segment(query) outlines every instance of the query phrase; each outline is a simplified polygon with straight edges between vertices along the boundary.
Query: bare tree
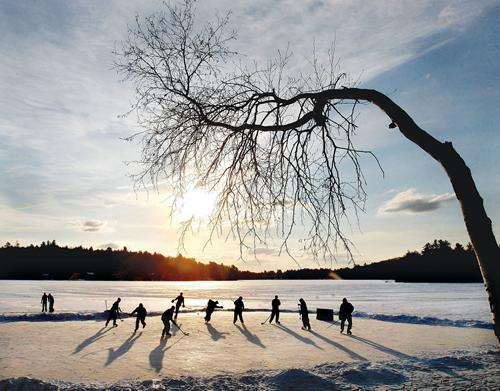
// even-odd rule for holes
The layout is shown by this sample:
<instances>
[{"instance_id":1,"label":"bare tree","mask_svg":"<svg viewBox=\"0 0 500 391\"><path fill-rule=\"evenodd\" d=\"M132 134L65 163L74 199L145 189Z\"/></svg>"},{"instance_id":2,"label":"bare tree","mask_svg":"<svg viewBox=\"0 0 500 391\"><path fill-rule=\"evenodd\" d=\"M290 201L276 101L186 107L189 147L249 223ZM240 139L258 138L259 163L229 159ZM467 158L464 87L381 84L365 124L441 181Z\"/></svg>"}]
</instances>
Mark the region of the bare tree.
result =
<instances>
[{"instance_id":1,"label":"bare tree","mask_svg":"<svg viewBox=\"0 0 500 391\"><path fill-rule=\"evenodd\" d=\"M351 243L343 232L348 212L363 209L366 196L360 158L364 153L374 157L371 152L357 149L353 143L357 103L374 103L391 119L390 128L398 128L405 137L416 144L442 165L448 175L461 206L465 222L483 277L492 311L496 337L500 339L500 319L497 311L500 300L500 269L499 251L492 227L469 169L450 142L440 142L418 126L404 110L385 95L375 90L358 88L339 68L331 51L326 65L322 65L312 55L311 72L292 76L288 75L289 51L282 52L264 67L251 64L228 47L237 34L227 31L228 15L201 26L194 23L192 1L187 0L180 6L166 6L165 10L136 22L118 54L117 70L136 84L137 99L134 106L143 129L140 135L143 141L142 170L136 180L156 182L160 177L168 179L179 198L191 183L218 192L217 206L211 218L212 234L225 232L224 226L238 239L241 251L267 242L270 236L280 238L281 250L293 255L294 249L289 247L292 237L300 237L301 249L317 257L334 257L339 244L350 254Z\"/></svg>"}]
</instances>

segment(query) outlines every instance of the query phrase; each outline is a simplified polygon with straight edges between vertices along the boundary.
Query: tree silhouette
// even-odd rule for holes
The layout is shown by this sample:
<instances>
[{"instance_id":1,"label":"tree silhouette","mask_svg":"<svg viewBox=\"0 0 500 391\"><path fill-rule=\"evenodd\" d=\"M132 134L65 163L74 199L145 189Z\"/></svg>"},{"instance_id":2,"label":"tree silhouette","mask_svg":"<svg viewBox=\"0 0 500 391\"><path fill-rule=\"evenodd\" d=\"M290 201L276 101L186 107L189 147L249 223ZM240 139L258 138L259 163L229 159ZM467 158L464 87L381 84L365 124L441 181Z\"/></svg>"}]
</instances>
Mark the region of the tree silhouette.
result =
<instances>
[{"instance_id":1,"label":"tree silhouette","mask_svg":"<svg viewBox=\"0 0 500 391\"><path fill-rule=\"evenodd\" d=\"M0 248L0 279L47 279L124 280L147 281L153 280L178 281L213 280L282 279L331 279L336 275L343 279L368 279L422 282L480 282L481 275L472 249L464 249L460 244L453 250L447 241L440 240L425 244L422 253L409 251L402 257L333 271L329 268L315 269L285 270L254 272L240 270L234 265L230 266L213 262L206 264L178 255L174 257L164 256L157 253L127 251L121 250L84 248L80 246L73 248L55 246L47 247L44 242L39 246L29 245L28 247L14 246Z\"/></svg>"},{"instance_id":2,"label":"tree silhouette","mask_svg":"<svg viewBox=\"0 0 500 391\"><path fill-rule=\"evenodd\" d=\"M137 19L117 57L117 70L136 85L137 98L134 106L143 129L141 133L143 142L142 170L136 177L139 183L167 178L179 198L192 183L218 192L217 207L211 219L212 234L223 232L225 224L240 243L240 252L266 242L272 234L281 240L281 249L293 256L289 243L299 235L302 249L317 257L334 257L339 243L350 255L350 240L342 233L348 210L363 210L365 198L364 180L359 157L372 152L356 148L353 143L357 103L364 102L375 104L390 118L390 129L398 128L401 133L441 164L449 177L463 213L465 223L483 276L494 321L496 335L500 342L500 321L498 310L500 299L500 266L498 246L480 196L469 169L450 142L440 142L416 124L407 113L387 96L375 90L358 88L339 68L331 50L327 66L321 64L313 53L310 73L290 76L287 67L291 58L289 51L282 52L263 68L248 62L228 47L237 34L227 31L228 15L203 25L195 24L192 0L186 0L179 6L170 6L142 20Z\"/></svg>"}]
</instances>

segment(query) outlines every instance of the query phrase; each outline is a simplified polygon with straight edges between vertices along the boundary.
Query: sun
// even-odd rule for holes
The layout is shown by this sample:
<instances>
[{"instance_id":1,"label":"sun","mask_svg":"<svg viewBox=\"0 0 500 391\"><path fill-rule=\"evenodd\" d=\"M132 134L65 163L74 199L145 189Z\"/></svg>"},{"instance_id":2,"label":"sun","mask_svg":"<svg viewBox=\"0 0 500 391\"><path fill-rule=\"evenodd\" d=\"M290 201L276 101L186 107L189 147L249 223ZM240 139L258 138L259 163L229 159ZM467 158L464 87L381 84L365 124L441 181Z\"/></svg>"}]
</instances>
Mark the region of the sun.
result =
<instances>
[{"instance_id":1,"label":"sun","mask_svg":"<svg viewBox=\"0 0 500 391\"><path fill-rule=\"evenodd\" d=\"M180 217L184 220L192 218L199 220L207 219L213 211L215 204L216 194L207 192L206 190L199 188L194 188L187 191L181 202L180 209Z\"/></svg>"}]
</instances>

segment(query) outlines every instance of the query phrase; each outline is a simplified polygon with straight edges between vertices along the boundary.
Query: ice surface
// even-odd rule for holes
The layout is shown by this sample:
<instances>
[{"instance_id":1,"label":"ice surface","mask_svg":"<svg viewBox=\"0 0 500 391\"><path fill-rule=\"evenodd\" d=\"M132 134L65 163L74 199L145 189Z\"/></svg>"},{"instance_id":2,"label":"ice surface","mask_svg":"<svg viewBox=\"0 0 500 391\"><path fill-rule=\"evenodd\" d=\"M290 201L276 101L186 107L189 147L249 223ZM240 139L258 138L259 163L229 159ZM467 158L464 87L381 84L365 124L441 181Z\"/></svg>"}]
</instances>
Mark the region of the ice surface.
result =
<instances>
[{"instance_id":1,"label":"ice surface","mask_svg":"<svg viewBox=\"0 0 500 391\"><path fill-rule=\"evenodd\" d=\"M282 309L296 312L298 299L302 297L306 300L309 310L313 312L317 308L331 308L337 311L344 296L354 304L357 315L381 320L427 324L436 324L462 326L487 327L492 321L483 284L396 283L392 281L302 280L242 281L159 282L97 281L3 281L0 285L0 315L6 316L24 314L38 314L40 310L40 299L43 292L50 292L56 297L55 307L57 313L90 314L102 313L118 297L122 298L122 308L127 312L132 311L141 301L150 312L162 313L181 290L186 298L186 310L198 310L204 308L209 297L216 299L227 308L233 308L233 301L240 295L244 297L246 309L268 309L272 298L278 293L282 303Z\"/></svg>"},{"instance_id":2,"label":"ice surface","mask_svg":"<svg viewBox=\"0 0 500 391\"><path fill-rule=\"evenodd\" d=\"M267 314L259 312L244 313L246 327L232 324L232 314L222 311L214 314L212 324L204 325L201 313L180 314L179 320L182 329L190 333L187 337L174 330L175 335L166 340L159 340L162 326L159 317L147 318L147 327L133 335L134 319L126 319L115 328L102 328L103 324L93 321L41 322L12 322L0 323L0 390L107 389L115 391L172 389L215 390L314 390L391 389L432 387L447 389L499 389L500 382L500 358L492 330L405 324L355 318L353 337L339 333L338 323L331 324L311 319L313 332L301 330L298 315L289 313L282 314L282 326L261 324Z\"/></svg>"},{"instance_id":3,"label":"ice surface","mask_svg":"<svg viewBox=\"0 0 500 391\"><path fill-rule=\"evenodd\" d=\"M485 390L500 388L500 361L483 284L402 284L389 281L326 281L143 282L67 281L1 281L0 290L0 390L85 390L108 389L113 391L177 389L208 390L331 390L424 388ZM318 308L333 308L336 312L343 296L355 305L353 336L340 335L337 325L318 321L311 315L312 332L301 331L297 305L299 297L306 299L311 313ZM117 328L103 328L104 311L117 297L122 297L122 310L130 313L141 301L148 310L147 327L133 335L134 320L125 315ZM179 317L181 327L191 334L186 336L174 331L175 336L163 341L159 339L162 327L159 315L182 290L186 298L186 305ZM282 326L261 325L269 313L270 301L277 293L283 303ZM232 324L232 302L241 294L244 298L246 327ZM202 310L209 298L218 299L226 310L216 312L210 325L204 325ZM40 298L43 291L54 294L56 313L40 314Z\"/></svg>"}]
</instances>

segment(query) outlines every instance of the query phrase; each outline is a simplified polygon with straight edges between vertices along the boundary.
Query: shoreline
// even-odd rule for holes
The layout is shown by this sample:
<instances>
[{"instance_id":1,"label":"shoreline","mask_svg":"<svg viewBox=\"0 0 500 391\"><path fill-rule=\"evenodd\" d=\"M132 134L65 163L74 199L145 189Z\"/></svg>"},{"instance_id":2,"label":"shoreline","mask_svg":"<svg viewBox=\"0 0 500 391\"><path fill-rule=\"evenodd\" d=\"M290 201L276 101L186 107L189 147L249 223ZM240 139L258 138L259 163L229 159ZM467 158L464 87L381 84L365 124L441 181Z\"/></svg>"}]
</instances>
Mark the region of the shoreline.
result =
<instances>
[{"instance_id":1,"label":"shoreline","mask_svg":"<svg viewBox=\"0 0 500 391\"><path fill-rule=\"evenodd\" d=\"M52 281L59 282L63 281L88 282L142 282L146 283L151 282L218 282L253 281L325 281L329 280L346 281L381 281L405 284L406 283L427 284L425 283L434 284L484 284L484 281L480 279L476 280L467 279L463 280L459 279L431 279L427 280L423 279L407 280L403 280L392 278L269 278L247 279L226 279L218 280L214 279L194 280L184 280L180 279L176 280L165 280L161 279L151 280L129 279L55 279L37 278L39 279L15 277L17 278L0 278L0 281Z\"/></svg>"},{"instance_id":2,"label":"shoreline","mask_svg":"<svg viewBox=\"0 0 500 391\"><path fill-rule=\"evenodd\" d=\"M371 319L385 322L435 326L440 326L464 328L473 328L493 330L493 323L489 321L483 321L471 319L466 319L456 320L445 318L439 318L427 316L419 316L404 314L389 314L367 313L359 311L355 311L353 318L358 319ZM4 323L19 322L52 322L85 321L94 321L96 322L105 321L107 317L107 312L91 311L85 311L81 312L56 312L52 313L44 312L0 312L0 324ZM203 307L195 308L181 309L180 314L185 315L194 313L198 314L204 311ZM271 310L260 308L246 308L245 313L258 313L269 314ZM150 311L147 317L160 317L163 311ZM280 313L287 314L297 314L297 310L283 309ZM234 309L217 309L216 312L227 312L232 313ZM126 319L133 318L127 313L123 313L121 318ZM338 312L334 311L334 322L338 322ZM311 310L310 315L313 319L315 316L315 311Z\"/></svg>"}]
</instances>

